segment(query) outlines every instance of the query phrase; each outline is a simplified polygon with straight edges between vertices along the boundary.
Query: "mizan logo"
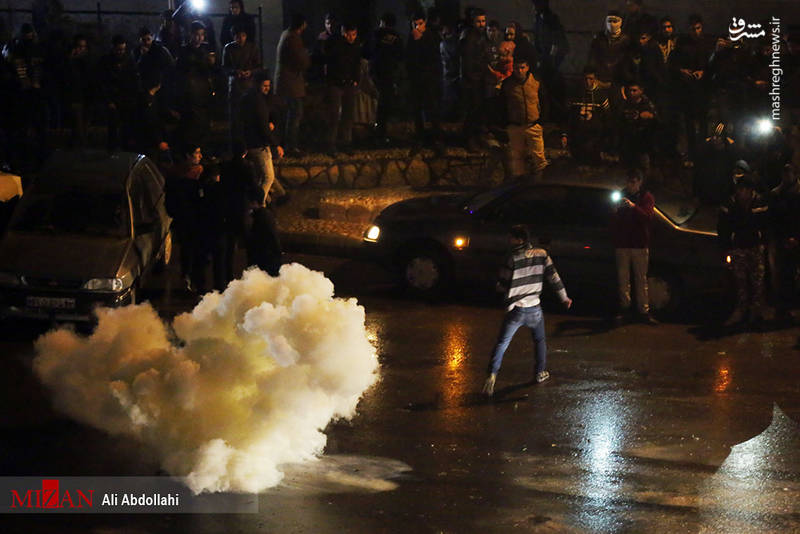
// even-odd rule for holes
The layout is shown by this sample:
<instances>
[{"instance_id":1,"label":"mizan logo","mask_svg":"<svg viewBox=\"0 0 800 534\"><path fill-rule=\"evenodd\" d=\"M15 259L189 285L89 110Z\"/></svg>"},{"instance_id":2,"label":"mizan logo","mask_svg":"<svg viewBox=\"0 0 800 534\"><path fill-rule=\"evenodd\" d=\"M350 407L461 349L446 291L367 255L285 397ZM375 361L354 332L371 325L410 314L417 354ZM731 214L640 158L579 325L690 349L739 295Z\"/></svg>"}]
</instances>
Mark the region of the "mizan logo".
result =
<instances>
[{"instance_id":1,"label":"mizan logo","mask_svg":"<svg viewBox=\"0 0 800 534\"><path fill-rule=\"evenodd\" d=\"M59 491L59 479L43 479L41 489L29 489L22 495L16 490L11 489L11 508L63 509L64 508L93 508L93 496L94 490L74 490L71 494L69 490Z\"/></svg>"}]
</instances>

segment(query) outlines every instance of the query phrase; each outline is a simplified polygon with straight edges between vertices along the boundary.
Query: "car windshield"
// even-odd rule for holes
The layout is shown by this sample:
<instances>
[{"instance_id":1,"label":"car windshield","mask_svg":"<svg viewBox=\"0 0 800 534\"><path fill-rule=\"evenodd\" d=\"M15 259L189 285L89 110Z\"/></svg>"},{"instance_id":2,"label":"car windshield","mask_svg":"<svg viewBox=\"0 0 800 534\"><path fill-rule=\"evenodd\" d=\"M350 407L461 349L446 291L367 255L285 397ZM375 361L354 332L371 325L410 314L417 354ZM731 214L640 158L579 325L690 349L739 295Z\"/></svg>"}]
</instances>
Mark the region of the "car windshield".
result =
<instances>
[{"instance_id":1,"label":"car windshield","mask_svg":"<svg viewBox=\"0 0 800 534\"><path fill-rule=\"evenodd\" d=\"M658 208L671 222L677 226L681 226L688 222L695 214L698 210L698 203L690 198L683 197L673 194L659 192L656 197L657 201L656 203Z\"/></svg>"},{"instance_id":2,"label":"car windshield","mask_svg":"<svg viewBox=\"0 0 800 534\"><path fill-rule=\"evenodd\" d=\"M462 209L470 213L474 213L501 196L511 189L515 187L515 184L510 184L505 186L477 193L467 198L462 205Z\"/></svg>"},{"instance_id":3,"label":"car windshield","mask_svg":"<svg viewBox=\"0 0 800 534\"><path fill-rule=\"evenodd\" d=\"M120 191L89 191L85 189L69 188L39 191L35 189L24 196L17 209L11 224L11 230L50 233L85 234L112 237L127 237L130 232L127 199Z\"/></svg>"}]
</instances>

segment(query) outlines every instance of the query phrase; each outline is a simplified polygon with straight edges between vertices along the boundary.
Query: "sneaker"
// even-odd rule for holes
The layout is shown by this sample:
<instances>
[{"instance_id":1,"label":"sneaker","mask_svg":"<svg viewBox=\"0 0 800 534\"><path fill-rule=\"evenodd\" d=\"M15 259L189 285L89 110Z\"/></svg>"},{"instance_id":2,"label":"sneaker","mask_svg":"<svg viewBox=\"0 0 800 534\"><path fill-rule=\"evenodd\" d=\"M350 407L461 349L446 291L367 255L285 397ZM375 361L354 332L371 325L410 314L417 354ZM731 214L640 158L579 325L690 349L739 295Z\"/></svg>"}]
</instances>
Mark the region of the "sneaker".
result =
<instances>
[{"instance_id":1,"label":"sneaker","mask_svg":"<svg viewBox=\"0 0 800 534\"><path fill-rule=\"evenodd\" d=\"M488 396L492 396L494 392L494 388L497 374L493 373L487 377L483 387L482 392L483 393Z\"/></svg>"},{"instance_id":2,"label":"sneaker","mask_svg":"<svg viewBox=\"0 0 800 534\"><path fill-rule=\"evenodd\" d=\"M547 371L542 371L537 373L535 379L536 383L541 383L549 379L551 374Z\"/></svg>"}]
</instances>

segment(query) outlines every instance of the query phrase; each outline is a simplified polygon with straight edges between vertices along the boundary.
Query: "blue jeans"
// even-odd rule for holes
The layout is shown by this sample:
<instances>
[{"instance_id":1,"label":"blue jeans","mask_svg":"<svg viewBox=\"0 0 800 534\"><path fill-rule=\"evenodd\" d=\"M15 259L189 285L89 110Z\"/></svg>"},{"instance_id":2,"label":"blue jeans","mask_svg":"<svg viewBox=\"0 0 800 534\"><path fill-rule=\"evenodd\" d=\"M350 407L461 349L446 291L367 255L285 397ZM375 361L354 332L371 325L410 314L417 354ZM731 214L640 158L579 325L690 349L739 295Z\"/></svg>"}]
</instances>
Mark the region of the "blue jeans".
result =
<instances>
[{"instance_id":1,"label":"blue jeans","mask_svg":"<svg viewBox=\"0 0 800 534\"><path fill-rule=\"evenodd\" d=\"M496 374L501 366L503 356L515 333L523 325L531 328L535 349L535 372L538 373L546 369L546 346L544 317L540 305L529 307L516 307L505 315L499 336L489 366L489 372Z\"/></svg>"}]
</instances>

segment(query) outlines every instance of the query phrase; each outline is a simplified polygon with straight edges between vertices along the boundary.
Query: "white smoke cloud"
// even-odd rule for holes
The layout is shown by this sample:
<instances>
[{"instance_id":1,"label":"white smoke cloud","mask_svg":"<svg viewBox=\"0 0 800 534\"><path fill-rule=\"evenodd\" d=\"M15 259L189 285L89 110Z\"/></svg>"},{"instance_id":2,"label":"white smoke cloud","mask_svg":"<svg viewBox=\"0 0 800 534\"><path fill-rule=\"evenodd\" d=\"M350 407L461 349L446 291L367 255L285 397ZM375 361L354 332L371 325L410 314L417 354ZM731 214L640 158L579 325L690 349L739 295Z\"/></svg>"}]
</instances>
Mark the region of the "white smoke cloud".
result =
<instances>
[{"instance_id":1,"label":"white smoke cloud","mask_svg":"<svg viewBox=\"0 0 800 534\"><path fill-rule=\"evenodd\" d=\"M114 434L132 435L157 452L164 468L173 475L186 476L191 490L257 492L281 482L281 464L307 461L322 453L327 438L321 431L332 419L353 417L360 396L377 380L378 364L376 352L366 337L364 309L353 299L333 298L334 286L324 275L298 264L284 265L276 279L255 268L247 270L240 280L233 281L223 293L207 293L193 310L173 319L173 335L149 303L114 309L99 309L97 329L87 338L64 329L49 332L37 340L34 370L53 393L56 407L75 419Z\"/></svg>"}]
</instances>

